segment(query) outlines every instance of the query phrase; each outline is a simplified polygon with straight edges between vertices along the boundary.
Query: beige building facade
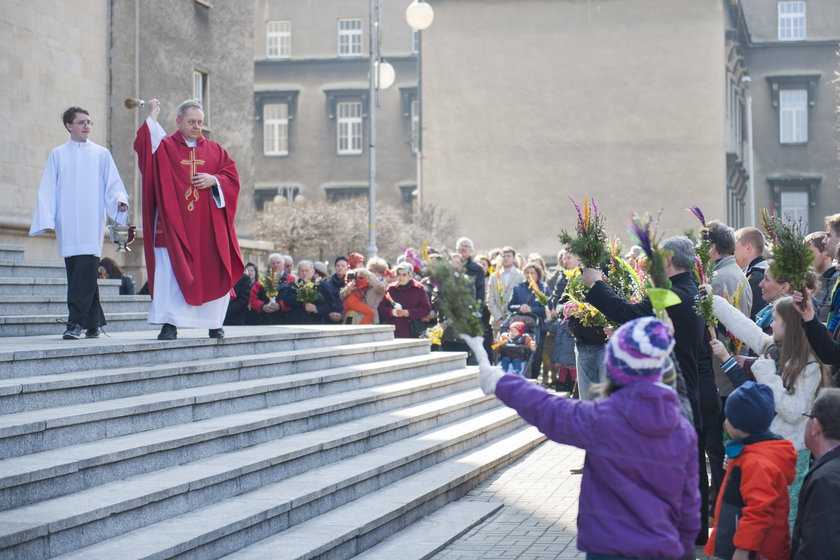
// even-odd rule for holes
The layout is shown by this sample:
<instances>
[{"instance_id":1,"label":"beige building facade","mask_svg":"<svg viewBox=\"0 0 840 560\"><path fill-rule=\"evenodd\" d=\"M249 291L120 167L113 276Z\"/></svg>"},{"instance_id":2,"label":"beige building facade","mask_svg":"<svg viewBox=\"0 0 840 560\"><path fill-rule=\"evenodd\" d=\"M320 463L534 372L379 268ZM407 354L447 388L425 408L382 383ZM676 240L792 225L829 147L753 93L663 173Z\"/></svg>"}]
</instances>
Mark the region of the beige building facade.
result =
<instances>
[{"instance_id":1,"label":"beige building facade","mask_svg":"<svg viewBox=\"0 0 840 560\"><path fill-rule=\"evenodd\" d=\"M478 246L486 248L508 244L518 249L553 255L561 248L555 235L562 228L573 228L576 217L569 198L593 197L605 215L610 233L630 242L626 233L631 213L663 210L661 234L674 236L695 223L685 208L695 203L710 217L725 218L726 146L724 39L728 3L717 0L594 0L585 2L568 0L474 1L440 0L434 3L436 24L425 34L423 47L424 77L425 165L424 199L457 210L462 234L472 236Z\"/></svg>"}]
</instances>

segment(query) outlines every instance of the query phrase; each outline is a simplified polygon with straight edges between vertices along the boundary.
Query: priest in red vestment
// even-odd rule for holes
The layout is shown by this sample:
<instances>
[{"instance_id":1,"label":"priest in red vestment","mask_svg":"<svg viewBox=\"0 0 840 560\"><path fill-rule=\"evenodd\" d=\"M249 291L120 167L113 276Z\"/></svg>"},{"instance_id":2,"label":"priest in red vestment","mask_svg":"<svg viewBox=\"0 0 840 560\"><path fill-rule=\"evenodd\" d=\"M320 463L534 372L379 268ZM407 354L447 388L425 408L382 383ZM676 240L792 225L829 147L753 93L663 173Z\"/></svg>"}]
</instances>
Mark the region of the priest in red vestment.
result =
<instances>
[{"instance_id":1,"label":"priest in red vestment","mask_svg":"<svg viewBox=\"0 0 840 560\"><path fill-rule=\"evenodd\" d=\"M244 268L234 226L234 220L240 187L236 164L219 144L202 136L203 111L199 102L191 100L180 104L176 114L177 131L168 136L157 121L160 110L160 101L153 99L148 103L150 115L138 130L134 146L143 177L142 188L144 247L152 302L147 322L163 325L158 338L165 341L177 338L177 327L208 328L210 338L224 338L222 326L233 285L242 275Z\"/></svg>"}]
</instances>

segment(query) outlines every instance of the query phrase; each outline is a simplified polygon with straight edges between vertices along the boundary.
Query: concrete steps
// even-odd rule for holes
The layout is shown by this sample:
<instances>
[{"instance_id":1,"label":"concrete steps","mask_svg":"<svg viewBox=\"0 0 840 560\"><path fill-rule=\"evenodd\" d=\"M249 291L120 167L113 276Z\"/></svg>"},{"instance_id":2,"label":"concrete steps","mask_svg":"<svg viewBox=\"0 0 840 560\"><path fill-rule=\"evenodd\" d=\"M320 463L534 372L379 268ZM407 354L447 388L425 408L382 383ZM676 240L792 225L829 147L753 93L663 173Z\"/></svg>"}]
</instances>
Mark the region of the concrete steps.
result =
<instances>
[{"instance_id":1,"label":"concrete steps","mask_svg":"<svg viewBox=\"0 0 840 560\"><path fill-rule=\"evenodd\" d=\"M24 260L24 246L0 245L0 337L30 336L63 332L68 313L66 302L67 283L64 262ZM122 331L153 330L157 328L146 323L150 299L146 296L119 296L120 280L99 280L100 299L106 318L108 331Z\"/></svg>"},{"instance_id":2,"label":"concrete steps","mask_svg":"<svg viewBox=\"0 0 840 560\"><path fill-rule=\"evenodd\" d=\"M0 293L4 296L11 296L32 295L41 297L66 296L67 286L66 278L22 278L0 277ZM112 280L98 279L100 297L119 295L120 280Z\"/></svg>"},{"instance_id":3,"label":"concrete steps","mask_svg":"<svg viewBox=\"0 0 840 560\"><path fill-rule=\"evenodd\" d=\"M19 261L24 259L24 246L20 245L0 244L0 260L5 261Z\"/></svg>"},{"instance_id":4,"label":"concrete steps","mask_svg":"<svg viewBox=\"0 0 840 560\"><path fill-rule=\"evenodd\" d=\"M0 316L37 315L52 315L67 316L67 302L66 293L42 296L26 295L6 295L5 293L0 296ZM106 315L114 313L136 312L147 313L150 303L150 297L143 295L100 295L100 301Z\"/></svg>"},{"instance_id":5,"label":"concrete steps","mask_svg":"<svg viewBox=\"0 0 840 560\"><path fill-rule=\"evenodd\" d=\"M32 278L43 278L66 279L66 274L64 262L42 261L30 261L17 258L10 260L0 259L0 277L9 278L19 278L23 279Z\"/></svg>"},{"instance_id":6,"label":"concrete steps","mask_svg":"<svg viewBox=\"0 0 840 560\"><path fill-rule=\"evenodd\" d=\"M343 558L355 555L464 494L484 478L542 441L542 436L477 388L477 369L465 367L463 353L429 353L427 341L394 339L392 326L226 327L226 339L210 340L204 330L181 329L178 341L156 341L156 331L116 332L96 340L62 341L59 335L0 338L0 558L218 558L232 554L242 558Z\"/></svg>"}]
</instances>

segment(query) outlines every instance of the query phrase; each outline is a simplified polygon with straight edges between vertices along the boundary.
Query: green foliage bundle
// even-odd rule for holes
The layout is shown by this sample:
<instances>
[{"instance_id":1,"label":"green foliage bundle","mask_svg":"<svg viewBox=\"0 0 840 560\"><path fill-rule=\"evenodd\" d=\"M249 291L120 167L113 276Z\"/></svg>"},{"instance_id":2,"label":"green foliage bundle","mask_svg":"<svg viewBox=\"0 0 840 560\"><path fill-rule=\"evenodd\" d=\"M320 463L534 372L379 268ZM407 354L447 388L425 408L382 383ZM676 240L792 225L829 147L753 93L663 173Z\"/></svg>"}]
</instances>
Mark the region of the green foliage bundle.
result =
<instances>
[{"instance_id":1,"label":"green foliage bundle","mask_svg":"<svg viewBox=\"0 0 840 560\"><path fill-rule=\"evenodd\" d=\"M711 257L712 244L710 238L710 233L703 214L698 206L692 206L688 209L701 223L699 240L692 234L686 236L694 242L695 248L695 272L698 282L702 284L711 284L714 273L714 264ZM694 306L695 311L703 318L707 327L715 327L718 323L713 311L713 293L697 296Z\"/></svg>"},{"instance_id":2,"label":"green foliage bundle","mask_svg":"<svg viewBox=\"0 0 840 560\"><path fill-rule=\"evenodd\" d=\"M807 275L814 257L804 240L801 223L790 220L784 221L766 209L761 209L761 220L767 235L772 240L770 272L773 278L780 282L788 281L794 291L803 291L807 284Z\"/></svg>"},{"instance_id":3,"label":"green foliage bundle","mask_svg":"<svg viewBox=\"0 0 840 560\"><path fill-rule=\"evenodd\" d=\"M454 268L447 260L433 261L430 266L430 275L433 282L437 285L441 295L441 312L444 317L451 322L452 327L456 333L474 336L479 336L483 334L483 328L480 321L481 314L479 301L473 296L472 281L466 274L458 274Z\"/></svg>"}]
</instances>

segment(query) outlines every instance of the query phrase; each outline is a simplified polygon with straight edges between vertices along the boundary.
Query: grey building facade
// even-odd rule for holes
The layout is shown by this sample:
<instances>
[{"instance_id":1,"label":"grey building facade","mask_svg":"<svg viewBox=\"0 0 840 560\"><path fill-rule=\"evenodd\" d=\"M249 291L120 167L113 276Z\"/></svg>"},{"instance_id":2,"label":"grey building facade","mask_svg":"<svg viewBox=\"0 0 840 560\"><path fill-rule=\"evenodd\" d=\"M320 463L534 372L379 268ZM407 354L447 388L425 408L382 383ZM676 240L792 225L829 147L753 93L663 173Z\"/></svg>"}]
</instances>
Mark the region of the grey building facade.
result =
<instances>
[{"instance_id":1,"label":"grey building facade","mask_svg":"<svg viewBox=\"0 0 840 560\"><path fill-rule=\"evenodd\" d=\"M840 4L834 0L781 1L741 0L748 33L745 62L752 80L752 108L755 162L754 173L757 207L774 207L778 214L802 221L805 232L824 230L823 217L840 211L840 176L838 172L838 134L837 121L838 93L835 72L838 68L838 44L840 40Z\"/></svg>"},{"instance_id":2,"label":"grey building facade","mask_svg":"<svg viewBox=\"0 0 840 560\"><path fill-rule=\"evenodd\" d=\"M295 0L258 0L254 28L254 170L257 208L279 195L291 202L300 197L316 200L367 196L369 161L369 2L365 0L321 0L306 2ZM380 4L381 54L395 69L396 81L390 88L380 90L377 113L377 195L380 200L394 204L411 202L416 187L414 145L417 123L417 60L414 50L414 35L403 17L408 1L386 0Z\"/></svg>"}]
</instances>

